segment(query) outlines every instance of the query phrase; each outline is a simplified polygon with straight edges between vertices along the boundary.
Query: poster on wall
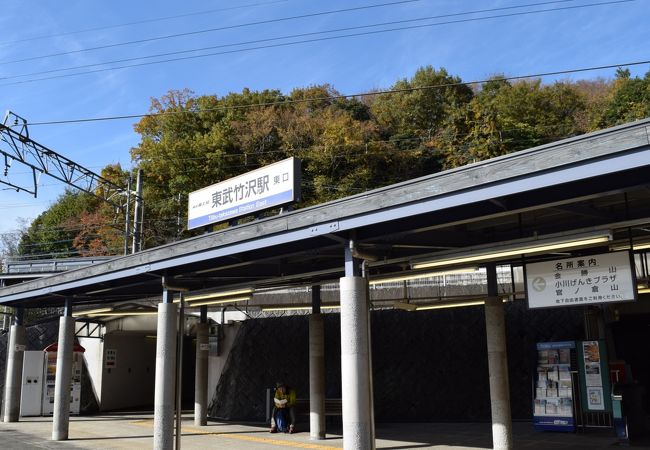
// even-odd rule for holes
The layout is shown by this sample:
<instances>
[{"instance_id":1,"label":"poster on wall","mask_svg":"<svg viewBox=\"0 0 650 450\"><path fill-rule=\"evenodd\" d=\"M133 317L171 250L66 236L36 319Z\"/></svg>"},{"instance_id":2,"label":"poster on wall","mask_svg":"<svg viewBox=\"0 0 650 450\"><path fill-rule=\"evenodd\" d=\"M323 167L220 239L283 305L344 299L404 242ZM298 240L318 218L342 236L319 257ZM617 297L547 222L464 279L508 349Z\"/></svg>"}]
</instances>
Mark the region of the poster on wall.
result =
<instances>
[{"instance_id":1,"label":"poster on wall","mask_svg":"<svg viewBox=\"0 0 650 450\"><path fill-rule=\"evenodd\" d=\"M605 407L603 397L603 387L587 387L587 398L588 406L589 410L605 410Z\"/></svg>"},{"instance_id":2,"label":"poster on wall","mask_svg":"<svg viewBox=\"0 0 650 450\"><path fill-rule=\"evenodd\" d=\"M540 262L526 265L526 291L529 308L540 308L570 306L633 301L637 299L635 280L635 276L629 253L624 251Z\"/></svg>"},{"instance_id":3,"label":"poster on wall","mask_svg":"<svg viewBox=\"0 0 650 450\"><path fill-rule=\"evenodd\" d=\"M606 347L604 341L600 340L586 340L579 343L579 352L580 376L584 381L581 390L583 394L582 404L584 411L602 412L607 411L611 411L612 405L610 397L609 376L609 368L606 353Z\"/></svg>"},{"instance_id":4,"label":"poster on wall","mask_svg":"<svg viewBox=\"0 0 650 450\"><path fill-rule=\"evenodd\" d=\"M588 387L602 387L602 377L599 345L599 341L582 341L583 349L585 373L585 385Z\"/></svg>"}]
</instances>

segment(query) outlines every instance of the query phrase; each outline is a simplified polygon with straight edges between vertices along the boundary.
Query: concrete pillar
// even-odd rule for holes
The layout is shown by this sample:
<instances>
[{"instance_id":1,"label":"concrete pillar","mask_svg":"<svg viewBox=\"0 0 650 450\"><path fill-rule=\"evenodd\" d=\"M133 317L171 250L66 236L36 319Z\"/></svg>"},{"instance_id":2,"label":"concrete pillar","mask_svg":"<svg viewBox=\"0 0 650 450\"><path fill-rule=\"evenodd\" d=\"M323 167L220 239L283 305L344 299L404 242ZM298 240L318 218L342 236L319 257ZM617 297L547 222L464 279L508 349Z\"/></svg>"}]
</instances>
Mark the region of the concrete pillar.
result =
<instances>
[{"instance_id":1,"label":"concrete pillar","mask_svg":"<svg viewBox=\"0 0 650 450\"><path fill-rule=\"evenodd\" d=\"M7 350L7 360L4 395L4 401L3 422L15 422L19 421L22 380L23 361L26 341L25 329L23 323L23 308L17 308L15 324L11 325Z\"/></svg>"},{"instance_id":2,"label":"concrete pillar","mask_svg":"<svg viewBox=\"0 0 650 450\"><path fill-rule=\"evenodd\" d=\"M75 320L72 316L71 300L66 299L66 305L64 315L60 317L57 356L55 386L54 405L52 435L52 441L68 440L69 428L70 404L72 369L74 344L74 330Z\"/></svg>"},{"instance_id":3,"label":"concrete pillar","mask_svg":"<svg viewBox=\"0 0 650 450\"><path fill-rule=\"evenodd\" d=\"M154 411L154 450L172 450L174 445L174 428L176 365L177 306L172 301L172 293L164 289L163 294L163 302L159 304L158 311L156 361Z\"/></svg>"},{"instance_id":4,"label":"concrete pillar","mask_svg":"<svg viewBox=\"0 0 650 450\"><path fill-rule=\"evenodd\" d=\"M372 398L369 335L369 307L367 293L367 280L359 276L358 260L352 257L351 249L346 249L346 277L340 278L341 322L341 360L342 382L343 438L344 450L371 450L375 448L374 427L372 423Z\"/></svg>"},{"instance_id":5,"label":"concrete pillar","mask_svg":"<svg viewBox=\"0 0 650 450\"><path fill-rule=\"evenodd\" d=\"M309 320L309 369L310 391L310 439L315 440L325 439L326 428L325 427L325 363L324 340L324 320L323 316L320 312L320 286L312 286L312 314Z\"/></svg>"},{"instance_id":6,"label":"concrete pillar","mask_svg":"<svg viewBox=\"0 0 650 450\"><path fill-rule=\"evenodd\" d=\"M207 306L201 306L201 321L196 328L196 356L195 393L194 424L197 426L203 426L207 425L208 385L208 368L209 346L209 325L207 322ZM204 320L204 308L206 318Z\"/></svg>"},{"instance_id":7,"label":"concrete pillar","mask_svg":"<svg viewBox=\"0 0 650 450\"><path fill-rule=\"evenodd\" d=\"M485 310L490 390L492 421L493 449L498 450L509 450L513 448L512 437L512 424L510 404L506 343L505 322L502 298L498 296L496 266L492 264L487 266L488 297L485 304Z\"/></svg>"}]
</instances>

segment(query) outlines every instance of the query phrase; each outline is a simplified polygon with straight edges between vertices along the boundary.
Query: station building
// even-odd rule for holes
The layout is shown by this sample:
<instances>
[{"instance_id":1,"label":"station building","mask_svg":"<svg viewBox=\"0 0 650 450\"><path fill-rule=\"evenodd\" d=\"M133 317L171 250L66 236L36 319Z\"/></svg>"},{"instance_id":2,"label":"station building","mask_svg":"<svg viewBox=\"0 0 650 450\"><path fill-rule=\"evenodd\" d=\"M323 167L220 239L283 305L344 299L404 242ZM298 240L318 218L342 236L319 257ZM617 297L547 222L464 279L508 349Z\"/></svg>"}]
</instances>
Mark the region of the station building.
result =
<instances>
[{"instance_id":1,"label":"station building","mask_svg":"<svg viewBox=\"0 0 650 450\"><path fill-rule=\"evenodd\" d=\"M508 155L304 209L284 213L127 256L98 261L72 270L42 272L17 266L1 277L0 304L16 309L15 320L7 334L3 410L4 421L19 421L25 351L41 350L54 341L59 344L53 400L53 440L67 439L74 343L83 347L82 412L153 408L155 415L154 449L172 448L175 410L194 406L196 424L205 424L208 418L264 421L268 414L268 390L280 379L295 386L305 406L304 426L315 440L326 437L326 414L341 417L345 449L374 449L374 421L492 421L494 448L512 448L511 421L528 420L541 430L605 428L641 435L646 432L649 403L643 387L650 385L650 357L642 344L650 337L648 255L650 244L650 121L644 120ZM25 310L62 307L60 322L43 322L24 329Z\"/></svg>"}]
</instances>

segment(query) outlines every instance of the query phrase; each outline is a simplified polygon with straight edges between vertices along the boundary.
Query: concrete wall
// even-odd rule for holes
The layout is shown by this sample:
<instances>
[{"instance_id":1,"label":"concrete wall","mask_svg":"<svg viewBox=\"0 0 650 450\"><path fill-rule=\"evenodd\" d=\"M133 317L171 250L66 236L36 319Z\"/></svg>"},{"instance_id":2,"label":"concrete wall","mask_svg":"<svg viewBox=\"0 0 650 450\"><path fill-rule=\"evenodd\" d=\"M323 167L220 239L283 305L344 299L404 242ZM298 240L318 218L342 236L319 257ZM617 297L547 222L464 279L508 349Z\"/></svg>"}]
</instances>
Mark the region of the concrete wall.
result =
<instances>
[{"instance_id":1,"label":"concrete wall","mask_svg":"<svg viewBox=\"0 0 650 450\"><path fill-rule=\"evenodd\" d=\"M103 361L103 355L104 343L101 339L95 338L80 338L78 340L80 345L86 349L83 355L85 366L95 398L101 403L101 389Z\"/></svg>"},{"instance_id":2,"label":"concrete wall","mask_svg":"<svg viewBox=\"0 0 650 450\"><path fill-rule=\"evenodd\" d=\"M231 322L221 327L220 337L210 336L210 341L211 347L208 362L208 388L209 398L211 397L210 393L214 393L221 377L237 335L241 326L240 322ZM212 401L209 401L209 408Z\"/></svg>"},{"instance_id":3,"label":"concrete wall","mask_svg":"<svg viewBox=\"0 0 650 450\"><path fill-rule=\"evenodd\" d=\"M105 335L104 340L103 363L101 379L101 410L105 411L143 406L149 407L153 406L154 392L155 369L156 339L145 333L132 333L116 332ZM108 350L116 350L115 368L106 368L106 354Z\"/></svg>"}]
</instances>

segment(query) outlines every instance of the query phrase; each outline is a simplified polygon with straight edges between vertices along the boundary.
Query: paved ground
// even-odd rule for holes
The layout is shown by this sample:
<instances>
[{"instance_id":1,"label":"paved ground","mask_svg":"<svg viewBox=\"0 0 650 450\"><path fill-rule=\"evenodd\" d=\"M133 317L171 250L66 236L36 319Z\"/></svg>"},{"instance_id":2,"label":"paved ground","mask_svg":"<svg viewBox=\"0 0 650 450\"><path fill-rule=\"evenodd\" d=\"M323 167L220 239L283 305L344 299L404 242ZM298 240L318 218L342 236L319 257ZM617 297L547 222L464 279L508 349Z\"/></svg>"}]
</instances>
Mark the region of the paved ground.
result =
<instances>
[{"instance_id":1,"label":"paved ground","mask_svg":"<svg viewBox=\"0 0 650 450\"><path fill-rule=\"evenodd\" d=\"M134 414L73 417L70 424L70 437L68 441L55 442L50 440L52 427L51 418L24 418L18 423L0 423L0 449L146 449L152 447L153 421L151 414ZM310 441L308 432L303 431L293 435L268 433L268 428L259 424L242 424L211 422L205 427L195 427L189 415L183 423L182 432L182 449L206 449L263 450L283 448L332 449L342 449L340 430L332 430L325 441ZM378 449L422 449L475 450L491 448L491 428L489 424L441 424L422 423L418 424L378 424L376 432ZM560 449L585 450L610 449L619 445L612 431L592 431L582 434L544 433L536 432L530 423L515 423L514 428L514 449L547 450ZM650 449L650 442L634 447Z\"/></svg>"}]
</instances>

